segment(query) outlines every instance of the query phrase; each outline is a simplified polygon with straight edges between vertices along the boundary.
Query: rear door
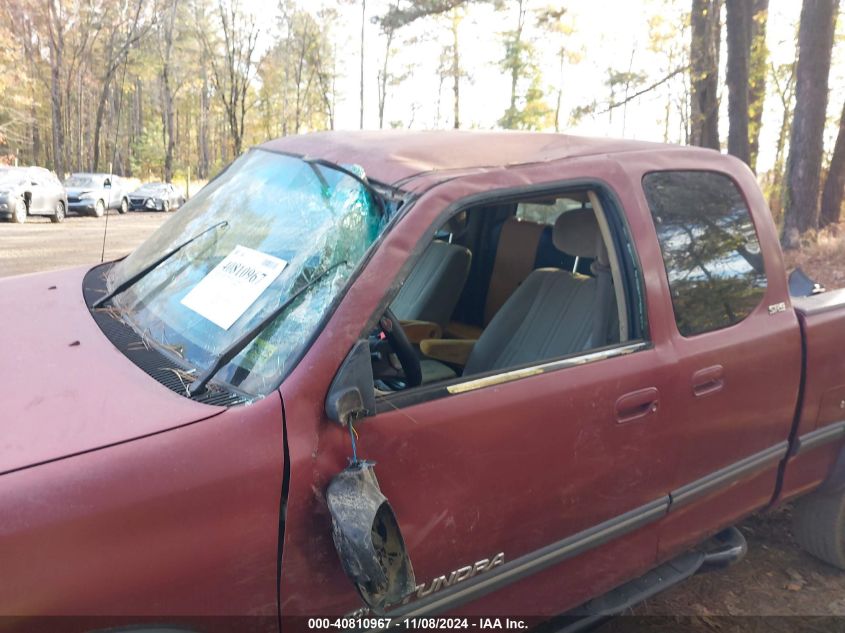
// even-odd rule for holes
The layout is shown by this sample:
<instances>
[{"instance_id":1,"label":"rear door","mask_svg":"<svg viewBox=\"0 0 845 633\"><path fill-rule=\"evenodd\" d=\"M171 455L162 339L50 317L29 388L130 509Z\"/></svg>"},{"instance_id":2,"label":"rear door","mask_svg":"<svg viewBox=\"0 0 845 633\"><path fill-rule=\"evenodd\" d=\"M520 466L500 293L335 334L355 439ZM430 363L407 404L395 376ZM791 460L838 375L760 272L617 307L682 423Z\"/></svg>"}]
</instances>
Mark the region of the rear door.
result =
<instances>
[{"instance_id":1,"label":"rear door","mask_svg":"<svg viewBox=\"0 0 845 633\"><path fill-rule=\"evenodd\" d=\"M798 326L787 295L771 220L763 217L768 211L756 185L740 167L729 171L674 168L644 172L641 179L647 205L650 210L665 271L660 281L668 286L673 317L668 332L678 358L679 399L684 413L672 421L678 465L672 484L672 506L661 532L661 556L679 551L769 502L775 490L778 467L785 454L797 398L801 360L801 344Z\"/></svg>"}]
</instances>

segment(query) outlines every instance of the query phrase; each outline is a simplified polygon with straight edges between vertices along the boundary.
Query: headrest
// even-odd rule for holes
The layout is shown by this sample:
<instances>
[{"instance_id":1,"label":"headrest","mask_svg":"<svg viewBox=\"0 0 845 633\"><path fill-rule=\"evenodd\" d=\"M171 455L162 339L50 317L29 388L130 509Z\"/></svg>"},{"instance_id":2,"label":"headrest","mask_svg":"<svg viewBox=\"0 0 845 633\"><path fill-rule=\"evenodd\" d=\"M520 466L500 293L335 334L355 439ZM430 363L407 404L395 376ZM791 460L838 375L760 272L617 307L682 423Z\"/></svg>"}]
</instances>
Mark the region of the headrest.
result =
<instances>
[{"instance_id":1,"label":"headrest","mask_svg":"<svg viewBox=\"0 0 845 633\"><path fill-rule=\"evenodd\" d=\"M579 209L562 213L556 220L553 230L553 244L559 250L576 257L596 258L602 241L599 226L594 211L590 209Z\"/></svg>"},{"instance_id":2,"label":"headrest","mask_svg":"<svg viewBox=\"0 0 845 633\"><path fill-rule=\"evenodd\" d=\"M462 211L451 217L446 223L444 227L450 233L456 236L460 236L468 226L468 219L466 211Z\"/></svg>"}]
</instances>

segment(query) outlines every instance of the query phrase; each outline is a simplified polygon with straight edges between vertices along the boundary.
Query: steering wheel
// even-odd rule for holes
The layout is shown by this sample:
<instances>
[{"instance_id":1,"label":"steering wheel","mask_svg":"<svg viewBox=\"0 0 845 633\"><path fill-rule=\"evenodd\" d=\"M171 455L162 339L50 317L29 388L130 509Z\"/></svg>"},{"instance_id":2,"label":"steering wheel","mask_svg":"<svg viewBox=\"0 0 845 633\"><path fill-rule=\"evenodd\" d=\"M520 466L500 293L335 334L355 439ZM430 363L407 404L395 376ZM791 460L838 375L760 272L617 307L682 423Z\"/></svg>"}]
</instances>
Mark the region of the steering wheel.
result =
<instances>
[{"instance_id":1,"label":"steering wheel","mask_svg":"<svg viewBox=\"0 0 845 633\"><path fill-rule=\"evenodd\" d=\"M403 329L399 321L389 307L380 320L379 325L385 336L390 347L398 359L405 377L407 387L416 387L422 383L422 375L419 358Z\"/></svg>"}]
</instances>

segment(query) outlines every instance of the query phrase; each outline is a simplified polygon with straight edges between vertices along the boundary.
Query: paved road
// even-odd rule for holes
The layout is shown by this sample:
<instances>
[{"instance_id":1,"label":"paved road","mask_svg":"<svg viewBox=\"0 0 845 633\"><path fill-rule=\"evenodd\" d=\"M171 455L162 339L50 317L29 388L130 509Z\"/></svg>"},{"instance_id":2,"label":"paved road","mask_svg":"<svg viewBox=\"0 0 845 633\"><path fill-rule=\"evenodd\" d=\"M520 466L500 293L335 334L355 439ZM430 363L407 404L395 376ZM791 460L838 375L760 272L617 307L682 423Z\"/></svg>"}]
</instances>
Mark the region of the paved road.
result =
<instances>
[{"instance_id":1,"label":"paved road","mask_svg":"<svg viewBox=\"0 0 845 633\"><path fill-rule=\"evenodd\" d=\"M27 223L21 225L0 221L0 277L81 265L99 263L101 256L106 218L69 216L62 224L52 224L48 218L28 218ZM166 220L171 214L140 212L131 212L124 215L111 212L108 218L105 255L106 260L113 259L131 251Z\"/></svg>"}]
</instances>

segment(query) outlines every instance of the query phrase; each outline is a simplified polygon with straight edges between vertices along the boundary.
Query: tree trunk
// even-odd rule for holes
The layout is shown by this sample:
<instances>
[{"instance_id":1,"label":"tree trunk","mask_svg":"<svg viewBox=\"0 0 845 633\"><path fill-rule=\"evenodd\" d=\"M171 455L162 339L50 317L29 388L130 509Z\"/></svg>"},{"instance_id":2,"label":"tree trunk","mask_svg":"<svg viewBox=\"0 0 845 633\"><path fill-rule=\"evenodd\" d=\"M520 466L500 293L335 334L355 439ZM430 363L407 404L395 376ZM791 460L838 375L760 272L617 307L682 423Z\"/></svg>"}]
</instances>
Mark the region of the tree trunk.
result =
<instances>
[{"instance_id":1,"label":"tree trunk","mask_svg":"<svg viewBox=\"0 0 845 633\"><path fill-rule=\"evenodd\" d=\"M517 28L514 35L514 62L511 67L511 81L510 104L509 112L512 114L516 112L516 105L518 81L520 76L521 42L525 13L524 4L524 0L519 0L518 5L518 17Z\"/></svg>"},{"instance_id":2,"label":"tree trunk","mask_svg":"<svg viewBox=\"0 0 845 633\"><path fill-rule=\"evenodd\" d=\"M719 51L721 32L720 20L721 0L692 0L691 23L691 42L690 55L691 59L690 78L691 87L690 144L720 150L718 125Z\"/></svg>"},{"instance_id":3,"label":"tree trunk","mask_svg":"<svg viewBox=\"0 0 845 633\"><path fill-rule=\"evenodd\" d=\"M395 29L389 28L386 32L386 41L383 65L379 79L379 101L378 105L379 129L383 129L387 87L388 85L388 66L391 53L391 48Z\"/></svg>"},{"instance_id":4,"label":"tree trunk","mask_svg":"<svg viewBox=\"0 0 845 633\"><path fill-rule=\"evenodd\" d=\"M749 63L751 43L751 5L749 0L726 0L727 50L727 85L729 92L729 102L728 109L729 119L728 152L750 165L749 124Z\"/></svg>"},{"instance_id":5,"label":"tree trunk","mask_svg":"<svg viewBox=\"0 0 845 633\"><path fill-rule=\"evenodd\" d=\"M108 84L110 81L110 76L108 80L104 80L99 99L95 117L93 147L93 156L91 164L91 172L97 172L99 168L100 150L100 142L101 130L105 111L105 107L108 95Z\"/></svg>"},{"instance_id":6,"label":"tree trunk","mask_svg":"<svg viewBox=\"0 0 845 633\"><path fill-rule=\"evenodd\" d=\"M828 94L828 81L836 18L839 0L803 0L799 31L799 54L796 75L796 99L785 178L784 223L781 241L784 248L796 248L799 244L800 235L808 230L817 228L819 221L819 191L825 117Z\"/></svg>"},{"instance_id":7,"label":"tree trunk","mask_svg":"<svg viewBox=\"0 0 845 633\"><path fill-rule=\"evenodd\" d=\"M99 168L100 152L100 139L106 103L108 97L109 89L113 73L112 67L115 31L111 31L105 59L108 66L107 71L103 77L102 80L95 118L94 131L93 154L91 169L92 172L97 172Z\"/></svg>"},{"instance_id":8,"label":"tree trunk","mask_svg":"<svg viewBox=\"0 0 845 633\"><path fill-rule=\"evenodd\" d=\"M207 178L209 173L210 158L209 154L208 133L208 123L210 103L209 102L209 88L207 70L204 62L201 66L202 90L200 100L200 112L198 128L198 139L199 161L197 171L198 178Z\"/></svg>"},{"instance_id":9,"label":"tree trunk","mask_svg":"<svg viewBox=\"0 0 845 633\"><path fill-rule=\"evenodd\" d=\"M453 98L453 129L460 129L460 83L461 73L459 43L459 33L458 29L460 21L460 17L457 9L454 9L452 15L452 34L453 38L452 55Z\"/></svg>"},{"instance_id":10,"label":"tree trunk","mask_svg":"<svg viewBox=\"0 0 845 633\"><path fill-rule=\"evenodd\" d=\"M772 169L773 174L771 186L771 197L769 201L769 205L775 217L779 217L779 215L782 211L782 191L783 169L783 155L787 139L790 129L790 113L788 107L784 104L781 123L777 140L774 165Z\"/></svg>"},{"instance_id":11,"label":"tree trunk","mask_svg":"<svg viewBox=\"0 0 845 633\"><path fill-rule=\"evenodd\" d=\"M839 129L822 195L821 206L821 225L825 225L839 222L845 188L845 106L843 109Z\"/></svg>"},{"instance_id":12,"label":"tree trunk","mask_svg":"<svg viewBox=\"0 0 845 633\"><path fill-rule=\"evenodd\" d=\"M51 95L51 120L53 164L53 168L60 179L64 178L65 165L63 160L64 140L62 109L61 79L63 48L64 48L63 21L56 0L51 0L49 6L50 32L50 43L51 81L50 85Z\"/></svg>"},{"instance_id":13,"label":"tree trunk","mask_svg":"<svg viewBox=\"0 0 845 633\"><path fill-rule=\"evenodd\" d=\"M753 0L752 6L751 29L751 44L749 66L749 144L750 166L756 173L756 163L759 150L759 141L766 90L766 82L768 63L768 50L766 46L766 32L769 0Z\"/></svg>"},{"instance_id":14,"label":"tree trunk","mask_svg":"<svg viewBox=\"0 0 845 633\"><path fill-rule=\"evenodd\" d=\"M170 78L173 37L177 5L176 0L171 0L170 13L168 21L164 28L164 51L162 69L163 130L165 138L164 180L168 183L172 182L173 172L173 157L175 146L174 123L174 101Z\"/></svg>"},{"instance_id":15,"label":"tree trunk","mask_svg":"<svg viewBox=\"0 0 845 633\"><path fill-rule=\"evenodd\" d=\"M554 117L554 126L555 132L560 132L560 114L562 98L565 57L565 50L562 46L558 54L559 59L558 82L558 88L556 93L556 97ZM668 123L668 114L667 116L667 125Z\"/></svg>"}]
</instances>

